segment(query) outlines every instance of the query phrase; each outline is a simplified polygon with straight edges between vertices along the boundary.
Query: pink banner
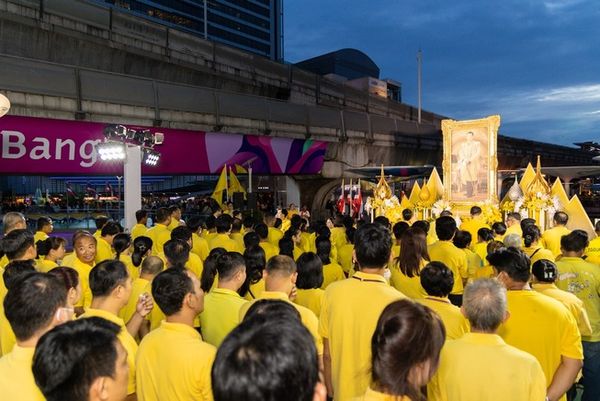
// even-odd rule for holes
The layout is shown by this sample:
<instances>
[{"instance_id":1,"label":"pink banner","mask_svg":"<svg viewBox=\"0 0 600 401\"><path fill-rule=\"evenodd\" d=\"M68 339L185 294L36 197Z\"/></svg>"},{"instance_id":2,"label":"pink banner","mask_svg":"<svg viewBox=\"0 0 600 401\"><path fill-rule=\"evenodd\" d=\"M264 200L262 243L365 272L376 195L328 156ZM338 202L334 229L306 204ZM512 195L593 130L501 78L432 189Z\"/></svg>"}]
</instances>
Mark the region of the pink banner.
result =
<instances>
[{"instance_id":1,"label":"pink banner","mask_svg":"<svg viewBox=\"0 0 600 401\"><path fill-rule=\"evenodd\" d=\"M129 128L148 129L154 133L159 132L164 134L164 144L154 147L162 155L157 167L143 166L143 174L167 175L172 174L215 174L220 172L224 164L246 166L251 164L255 174L316 174L320 172L327 146L326 142L318 141L239 134L230 134L125 125ZM88 122L13 116L0 117L0 174L118 174L123 171L121 163L101 161L96 153L96 144L104 140L103 129L108 124Z\"/></svg>"}]
</instances>

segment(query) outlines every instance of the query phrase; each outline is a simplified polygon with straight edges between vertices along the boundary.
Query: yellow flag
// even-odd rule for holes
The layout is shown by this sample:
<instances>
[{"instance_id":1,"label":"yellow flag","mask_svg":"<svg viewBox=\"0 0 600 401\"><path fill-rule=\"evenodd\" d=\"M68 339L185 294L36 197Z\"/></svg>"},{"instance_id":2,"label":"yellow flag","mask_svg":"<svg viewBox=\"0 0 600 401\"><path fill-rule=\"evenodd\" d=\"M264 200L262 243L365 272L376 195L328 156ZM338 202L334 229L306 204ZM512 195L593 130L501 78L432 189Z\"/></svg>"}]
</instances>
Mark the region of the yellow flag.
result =
<instances>
[{"instance_id":1,"label":"yellow flag","mask_svg":"<svg viewBox=\"0 0 600 401\"><path fill-rule=\"evenodd\" d=\"M222 171L218 180L214 191L211 197L216 200L219 205L222 206L223 191L227 191L227 165L225 165L222 170Z\"/></svg>"},{"instance_id":2,"label":"yellow flag","mask_svg":"<svg viewBox=\"0 0 600 401\"><path fill-rule=\"evenodd\" d=\"M244 167L238 164L235 164L235 172L238 174L248 174L248 170Z\"/></svg>"},{"instance_id":3,"label":"yellow flag","mask_svg":"<svg viewBox=\"0 0 600 401\"><path fill-rule=\"evenodd\" d=\"M236 192L241 192L245 194L246 192L239 181L234 173L233 168L230 169L229 182L229 193L232 194Z\"/></svg>"}]
</instances>

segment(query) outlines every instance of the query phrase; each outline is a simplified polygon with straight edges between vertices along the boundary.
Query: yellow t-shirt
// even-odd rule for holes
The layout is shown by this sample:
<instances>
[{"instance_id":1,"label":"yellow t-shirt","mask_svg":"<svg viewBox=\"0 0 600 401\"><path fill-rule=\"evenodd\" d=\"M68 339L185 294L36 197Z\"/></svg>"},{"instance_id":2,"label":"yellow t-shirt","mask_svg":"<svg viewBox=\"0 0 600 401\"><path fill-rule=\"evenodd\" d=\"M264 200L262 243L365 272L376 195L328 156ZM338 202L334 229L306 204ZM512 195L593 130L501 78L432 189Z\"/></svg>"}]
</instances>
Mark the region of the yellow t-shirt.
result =
<instances>
[{"instance_id":1,"label":"yellow t-shirt","mask_svg":"<svg viewBox=\"0 0 600 401\"><path fill-rule=\"evenodd\" d=\"M572 314L577 322L580 333L583 337L592 335L592 328L583 301L573 294L558 288L555 284L549 283L535 283L531 285L534 290L550 297L562 303Z\"/></svg>"},{"instance_id":2,"label":"yellow t-shirt","mask_svg":"<svg viewBox=\"0 0 600 401\"><path fill-rule=\"evenodd\" d=\"M0 355L5 355L12 351L16 343L16 338L11 326L5 315L4 311L3 302L2 298L2 305L0 305Z\"/></svg>"},{"instance_id":3,"label":"yellow t-shirt","mask_svg":"<svg viewBox=\"0 0 600 401\"><path fill-rule=\"evenodd\" d=\"M129 371L127 394L132 394L136 392L136 370L135 363L138 346L135 340L127 330L125 323L122 319L108 311L93 308L89 308L78 318L98 317L103 318L120 326L121 330L117 336L122 345L127 352L127 360Z\"/></svg>"},{"instance_id":4,"label":"yellow t-shirt","mask_svg":"<svg viewBox=\"0 0 600 401\"><path fill-rule=\"evenodd\" d=\"M446 330L446 336L447 340L461 338L464 334L469 332L469 324L461 312L460 308L452 304L447 298L443 298L431 296L427 296L421 299L417 299L416 301L428 307L436 312L441 318Z\"/></svg>"},{"instance_id":5,"label":"yellow t-shirt","mask_svg":"<svg viewBox=\"0 0 600 401\"><path fill-rule=\"evenodd\" d=\"M489 264L487 263L485 264L475 271L475 274L473 279L476 280L482 278L491 278L495 277L496 274L493 267Z\"/></svg>"},{"instance_id":6,"label":"yellow t-shirt","mask_svg":"<svg viewBox=\"0 0 600 401\"><path fill-rule=\"evenodd\" d=\"M137 398L141 401L169 401L192 400L212 401L211 376L211 370L216 352L215 347L203 341L199 333L193 328L184 324L172 323L164 321L161 326L144 337L140 344L137 356Z\"/></svg>"},{"instance_id":7,"label":"yellow t-shirt","mask_svg":"<svg viewBox=\"0 0 600 401\"><path fill-rule=\"evenodd\" d=\"M199 315L203 338L208 343L216 347L220 345L224 339L240 322L240 308L248 302L240 296L237 292L227 289L218 287L212 289L204 298L204 311Z\"/></svg>"},{"instance_id":8,"label":"yellow t-shirt","mask_svg":"<svg viewBox=\"0 0 600 401\"><path fill-rule=\"evenodd\" d=\"M323 265L323 275L324 279L322 284L321 289L325 289L332 283L341 280L345 279L345 276L341 266L332 260L330 264Z\"/></svg>"},{"instance_id":9,"label":"yellow t-shirt","mask_svg":"<svg viewBox=\"0 0 600 401\"><path fill-rule=\"evenodd\" d=\"M600 270L599 266L588 262L580 258L572 257L563 257L556 262L559 272L559 276L556 282L557 287L574 294L583 302L591 324L593 334L590 336L584 336L583 341L597 342L600 341Z\"/></svg>"},{"instance_id":10,"label":"yellow t-shirt","mask_svg":"<svg viewBox=\"0 0 600 401\"><path fill-rule=\"evenodd\" d=\"M100 237L97 241L96 256L95 260L97 264L98 263L105 260L114 259L115 255L111 246L104 238Z\"/></svg>"},{"instance_id":11,"label":"yellow t-shirt","mask_svg":"<svg viewBox=\"0 0 600 401\"><path fill-rule=\"evenodd\" d=\"M22 347L15 345L12 351L0 358L0 379L1 399L8 401L45 401L45 398L37 386L32 371L32 365L35 347Z\"/></svg>"},{"instance_id":12,"label":"yellow t-shirt","mask_svg":"<svg viewBox=\"0 0 600 401\"><path fill-rule=\"evenodd\" d=\"M119 256L119 260L124 263L129 274L132 279L135 279L139 277L140 273L140 268L134 266L132 260L131 256L126 254L122 254Z\"/></svg>"},{"instance_id":13,"label":"yellow t-shirt","mask_svg":"<svg viewBox=\"0 0 600 401\"><path fill-rule=\"evenodd\" d=\"M224 249L229 252L236 252L243 253L243 249L240 248L237 242L229 237L229 235L221 233L222 234L216 234L212 239L208 241L209 249L212 250L219 247Z\"/></svg>"},{"instance_id":14,"label":"yellow t-shirt","mask_svg":"<svg viewBox=\"0 0 600 401\"><path fill-rule=\"evenodd\" d=\"M412 277L409 277L403 273L397 263L394 263L390 268L391 276L390 281L390 285L397 289L401 293L412 299L424 298L428 295L421 285L420 280L420 276L416 275ZM420 267L420 271L425 266L426 262L423 260Z\"/></svg>"},{"instance_id":15,"label":"yellow t-shirt","mask_svg":"<svg viewBox=\"0 0 600 401\"><path fill-rule=\"evenodd\" d=\"M297 289L297 294L294 303L298 304L311 310L316 316L318 318L320 317L322 300L323 300L324 292L321 288L314 288L312 289Z\"/></svg>"},{"instance_id":16,"label":"yellow t-shirt","mask_svg":"<svg viewBox=\"0 0 600 401\"><path fill-rule=\"evenodd\" d=\"M471 242L472 246L478 242L478 230L482 228L490 228L490 227L481 216L478 217L465 219L460 226L460 230L467 231L471 234L472 239Z\"/></svg>"},{"instance_id":17,"label":"yellow t-shirt","mask_svg":"<svg viewBox=\"0 0 600 401\"><path fill-rule=\"evenodd\" d=\"M541 245L536 245L538 246L524 247L523 246L522 250L530 259L530 263L531 267L535 262L544 259L552 261L555 261L555 257L551 251L542 247Z\"/></svg>"},{"instance_id":18,"label":"yellow t-shirt","mask_svg":"<svg viewBox=\"0 0 600 401\"><path fill-rule=\"evenodd\" d=\"M563 356L574 359L583 359L583 354L580 334L574 316L559 302L535 291L527 290L507 291L507 302L510 318L499 327L498 334L509 344L536 357L544 372L547 383L551 383ZM560 401L567 400L564 395Z\"/></svg>"},{"instance_id":19,"label":"yellow t-shirt","mask_svg":"<svg viewBox=\"0 0 600 401\"><path fill-rule=\"evenodd\" d=\"M195 254L190 252L188 260L184 266L191 271L199 278L201 277L203 269L203 264L199 256ZM164 252L157 254L156 256L160 258L166 266L168 262Z\"/></svg>"},{"instance_id":20,"label":"yellow t-shirt","mask_svg":"<svg viewBox=\"0 0 600 401\"><path fill-rule=\"evenodd\" d=\"M319 356L323 354L323 344L322 337L319 335L318 328L319 321L313 312L309 309L297 304L292 303L289 299L286 293L275 291L263 291L259 297L254 301L243 304L240 309L240 321L242 321L248 310L256 300L265 299L269 299L282 300L290 303L297 309L301 317L302 322L304 325L310 332L313 336Z\"/></svg>"},{"instance_id":21,"label":"yellow t-shirt","mask_svg":"<svg viewBox=\"0 0 600 401\"><path fill-rule=\"evenodd\" d=\"M586 261L599 265L600 265L600 237L591 240L585 252L585 255L587 255Z\"/></svg>"},{"instance_id":22,"label":"yellow t-shirt","mask_svg":"<svg viewBox=\"0 0 600 401\"><path fill-rule=\"evenodd\" d=\"M37 244L38 241L43 241L50 237L43 231L36 231L34 235L34 244Z\"/></svg>"},{"instance_id":23,"label":"yellow t-shirt","mask_svg":"<svg viewBox=\"0 0 600 401\"><path fill-rule=\"evenodd\" d=\"M144 293L151 295L151 282L145 279L137 278L132 281L132 290L127 305L122 308L119 312L119 316L124 322L128 322L135 313L136 312L136 308L140 295ZM154 307L156 308L159 306L155 305Z\"/></svg>"},{"instance_id":24,"label":"yellow t-shirt","mask_svg":"<svg viewBox=\"0 0 600 401\"><path fill-rule=\"evenodd\" d=\"M439 369L428 386L428 399L434 401L448 401L452 400L471 401L494 401L499 400L522 401L543 401L546 396L546 380L542 369L538 361L531 355L505 343L501 337L495 334L468 333L459 339L446 341L441 353Z\"/></svg>"},{"instance_id":25,"label":"yellow t-shirt","mask_svg":"<svg viewBox=\"0 0 600 401\"><path fill-rule=\"evenodd\" d=\"M464 252L467 259L467 267L469 280L473 280L478 269L482 267L483 263L481 259L478 254L469 249L465 248L466 249L460 249Z\"/></svg>"},{"instance_id":26,"label":"yellow t-shirt","mask_svg":"<svg viewBox=\"0 0 600 401\"><path fill-rule=\"evenodd\" d=\"M338 260L344 272L348 274L352 268L353 262L352 264L352 259L354 248L353 244L345 244L339 248L338 253Z\"/></svg>"},{"instance_id":27,"label":"yellow t-shirt","mask_svg":"<svg viewBox=\"0 0 600 401\"><path fill-rule=\"evenodd\" d=\"M392 395L379 392L374 390L369 387L363 396L355 399L357 401L411 401L409 397L405 396L399 397Z\"/></svg>"},{"instance_id":28,"label":"yellow t-shirt","mask_svg":"<svg viewBox=\"0 0 600 401\"><path fill-rule=\"evenodd\" d=\"M54 268L59 266L56 262L49 260L44 259L46 258L41 258L36 261L36 268L39 272L46 273L53 269Z\"/></svg>"},{"instance_id":29,"label":"yellow t-shirt","mask_svg":"<svg viewBox=\"0 0 600 401\"><path fill-rule=\"evenodd\" d=\"M555 257L561 254L561 246L560 244L562 236L567 235L572 231L564 226L557 226L552 228L545 231L542 235L542 240L544 245L546 249L550 250Z\"/></svg>"},{"instance_id":30,"label":"yellow t-shirt","mask_svg":"<svg viewBox=\"0 0 600 401\"><path fill-rule=\"evenodd\" d=\"M511 234L518 234L521 238L522 236L522 230L519 223L516 223L509 227L507 227L507 229L503 237L502 236L502 240L507 236Z\"/></svg>"},{"instance_id":31,"label":"yellow t-shirt","mask_svg":"<svg viewBox=\"0 0 600 401\"><path fill-rule=\"evenodd\" d=\"M156 255L163 251L164 244L171 239L170 238L171 233L166 225L157 223L156 225L152 227L147 230L145 235L153 240L152 253Z\"/></svg>"},{"instance_id":32,"label":"yellow t-shirt","mask_svg":"<svg viewBox=\"0 0 600 401\"><path fill-rule=\"evenodd\" d=\"M380 275L357 272L350 278L336 282L327 288L324 295L319 323L319 332L323 339L328 341L331 358L331 370L335 399L343 401L362 396L366 391L370 383L371 341L380 314L387 305L405 296L392 287L388 285L384 277Z\"/></svg>"},{"instance_id":33,"label":"yellow t-shirt","mask_svg":"<svg viewBox=\"0 0 600 401\"><path fill-rule=\"evenodd\" d=\"M305 231L301 232L301 248L302 248L304 252L316 252L314 240L314 233L304 232Z\"/></svg>"},{"instance_id":34,"label":"yellow t-shirt","mask_svg":"<svg viewBox=\"0 0 600 401\"><path fill-rule=\"evenodd\" d=\"M463 283L468 277L468 266L466 254L462 250L458 248L450 241L444 241L440 240L428 247L429 256L431 261L438 261L443 263L453 272L454 278L454 285L451 294L457 295L462 294L464 290Z\"/></svg>"},{"instance_id":35,"label":"yellow t-shirt","mask_svg":"<svg viewBox=\"0 0 600 401\"><path fill-rule=\"evenodd\" d=\"M76 254L75 252L71 252L71 253L66 254L63 258L61 262L61 266L72 267L75 259L76 259Z\"/></svg>"},{"instance_id":36,"label":"yellow t-shirt","mask_svg":"<svg viewBox=\"0 0 600 401\"><path fill-rule=\"evenodd\" d=\"M473 250L479 257L482 262L482 266L486 264L487 264L487 248L488 242L478 242L473 246Z\"/></svg>"},{"instance_id":37,"label":"yellow t-shirt","mask_svg":"<svg viewBox=\"0 0 600 401\"><path fill-rule=\"evenodd\" d=\"M79 300L74 306L88 308L91 304L92 294L89 285L89 275L93 267L83 262L76 257L75 257L71 266L74 269L78 272L82 290L82 294Z\"/></svg>"},{"instance_id":38,"label":"yellow t-shirt","mask_svg":"<svg viewBox=\"0 0 600 401\"><path fill-rule=\"evenodd\" d=\"M331 238L330 236L332 248L334 247L336 248L340 248L347 243L346 228L344 227L334 227L330 230L331 232Z\"/></svg>"},{"instance_id":39,"label":"yellow t-shirt","mask_svg":"<svg viewBox=\"0 0 600 401\"><path fill-rule=\"evenodd\" d=\"M131 231L131 237L132 241L141 236L146 236L146 233L148 229L145 224L139 224L139 223L134 225Z\"/></svg>"},{"instance_id":40,"label":"yellow t-shirt","mask_svg":"<svg viewBox=\"0 0 600 401\"><path fill-rule=\"evenodd\" d=\"M207 240L195 233L192 233L192 247L191 251L195 254L199 256L203 263L209 255L209 248Z\"/></svg>"},{"instance_id":41,"label":"yellow t-shirt","mask_svg":"<svg viewBox=\"0 0 600 401\"><path fill-rule=\"evenodd\" d=\"M171 219L169 224L167 227L169 230L170 231L180 226L181 224L180 220L172 217L171 215Z\"/></svg>"},{"instance_id":42,"label":"yellow t-shirt","mask_svg":"<svg viewBox=\"0 0 600 401\"><path fill-rule=\"evenodd\" d=\"M284 234L283 231L277 228L273 227L268 227L268 234L267 241L272 245L278 248L279 246L279 240L282 239Z\"/></svg>"},{"instance_id":43,"label":"yellow t-shirt","mask_svg":"<svg viewBox=\"0 0 600 401\"><path fill-rule=\"evenodd\" d=\"M259 246L264 250L265 254L265 259L268 263L271 257L279 255L279 248L275 246L268 242L260 241Z\"/></svg>"},{"instance_id":44,"label":"yellow t-shirt","mask_svg":"<svg viewBox=\"0 0 600 401\"><path fill-rule=\"evenodd\" d=\"M265 290L265 284L264 279L261 278L258 282L255 283L250 285L248 293L244 296L244 299L251 301L260 297L260 296Z\"/></svg>"},{"instance_id":45,"label":"yellow t-shirt","mask_svg":"<svg viewBox=\"0 0 600 401\"><path fill-rule=\"evenodd\" d=\"M230 238L236 242L238 246L238 249L245 250L245 248L243 240L243 234L239 232L235 232L237 233L232 233L230 234Z\"/></svg>"}]
</instances>

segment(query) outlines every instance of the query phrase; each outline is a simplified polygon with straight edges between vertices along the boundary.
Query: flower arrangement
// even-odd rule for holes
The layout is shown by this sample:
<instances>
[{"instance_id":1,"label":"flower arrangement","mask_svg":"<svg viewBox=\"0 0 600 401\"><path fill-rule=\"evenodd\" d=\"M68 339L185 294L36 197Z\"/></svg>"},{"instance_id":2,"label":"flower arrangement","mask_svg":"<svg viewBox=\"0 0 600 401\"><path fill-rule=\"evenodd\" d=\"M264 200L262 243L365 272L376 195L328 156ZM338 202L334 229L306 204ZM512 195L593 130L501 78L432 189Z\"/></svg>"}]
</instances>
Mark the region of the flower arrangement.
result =
<instances>
[{"instance_id":1,"label":"flower arrangement","mask_svg":"<svg viewBox=\"0 0 600 401\"><path fill-rule=\"evenodd\" d=\"M452 209L451 204L447 200L441 199L440 199L433 204L432 209L433 216L436 218L440 216L441 212L442 212L446 210L450 211Z\"/></svg>"}]
</instances>

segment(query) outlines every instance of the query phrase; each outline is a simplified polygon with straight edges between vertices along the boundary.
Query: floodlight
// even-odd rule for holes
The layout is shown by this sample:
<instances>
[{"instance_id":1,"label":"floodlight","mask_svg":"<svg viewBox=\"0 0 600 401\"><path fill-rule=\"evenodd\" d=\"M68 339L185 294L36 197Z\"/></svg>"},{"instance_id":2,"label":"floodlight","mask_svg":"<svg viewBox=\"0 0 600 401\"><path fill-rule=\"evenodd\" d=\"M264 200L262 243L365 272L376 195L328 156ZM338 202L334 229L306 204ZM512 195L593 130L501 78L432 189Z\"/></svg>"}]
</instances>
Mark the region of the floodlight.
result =
<instances>
[{"instance_id":1,"label":"floodlight","mask_svg":"<svg viewBox=\"0 0 600 401\"><path fill-rule=\"evenodd\" d=\"M143 163L149 166L156 166L160 160L161 154L153 149L149 148L143 148L143 154L142 159Z\"/></svg>"},{"instance_id":2,"label":"floodlight","mask_svg":"<svg viewBox=\"0 0 600 401\"><path fill-rule=\"evenodd\" d=\"M126 137L127 133L127 129L124 125L120 125L110 124L112 125L107 125L104 129L104 135L106 139L111 140L122 140Z\"/></svg>"},{"instance_id":3,"label":"floodlight","mask_svg":"<svg viewBox=\"0 0 600 401\"><path fill-rule=\"evenodd\" d=\"M125 160L126 156L125 144L121 142L107 141L96 145L96 149L101 160L106 161L120 160L119 161Z\"/></svg>"}]
</instances>

